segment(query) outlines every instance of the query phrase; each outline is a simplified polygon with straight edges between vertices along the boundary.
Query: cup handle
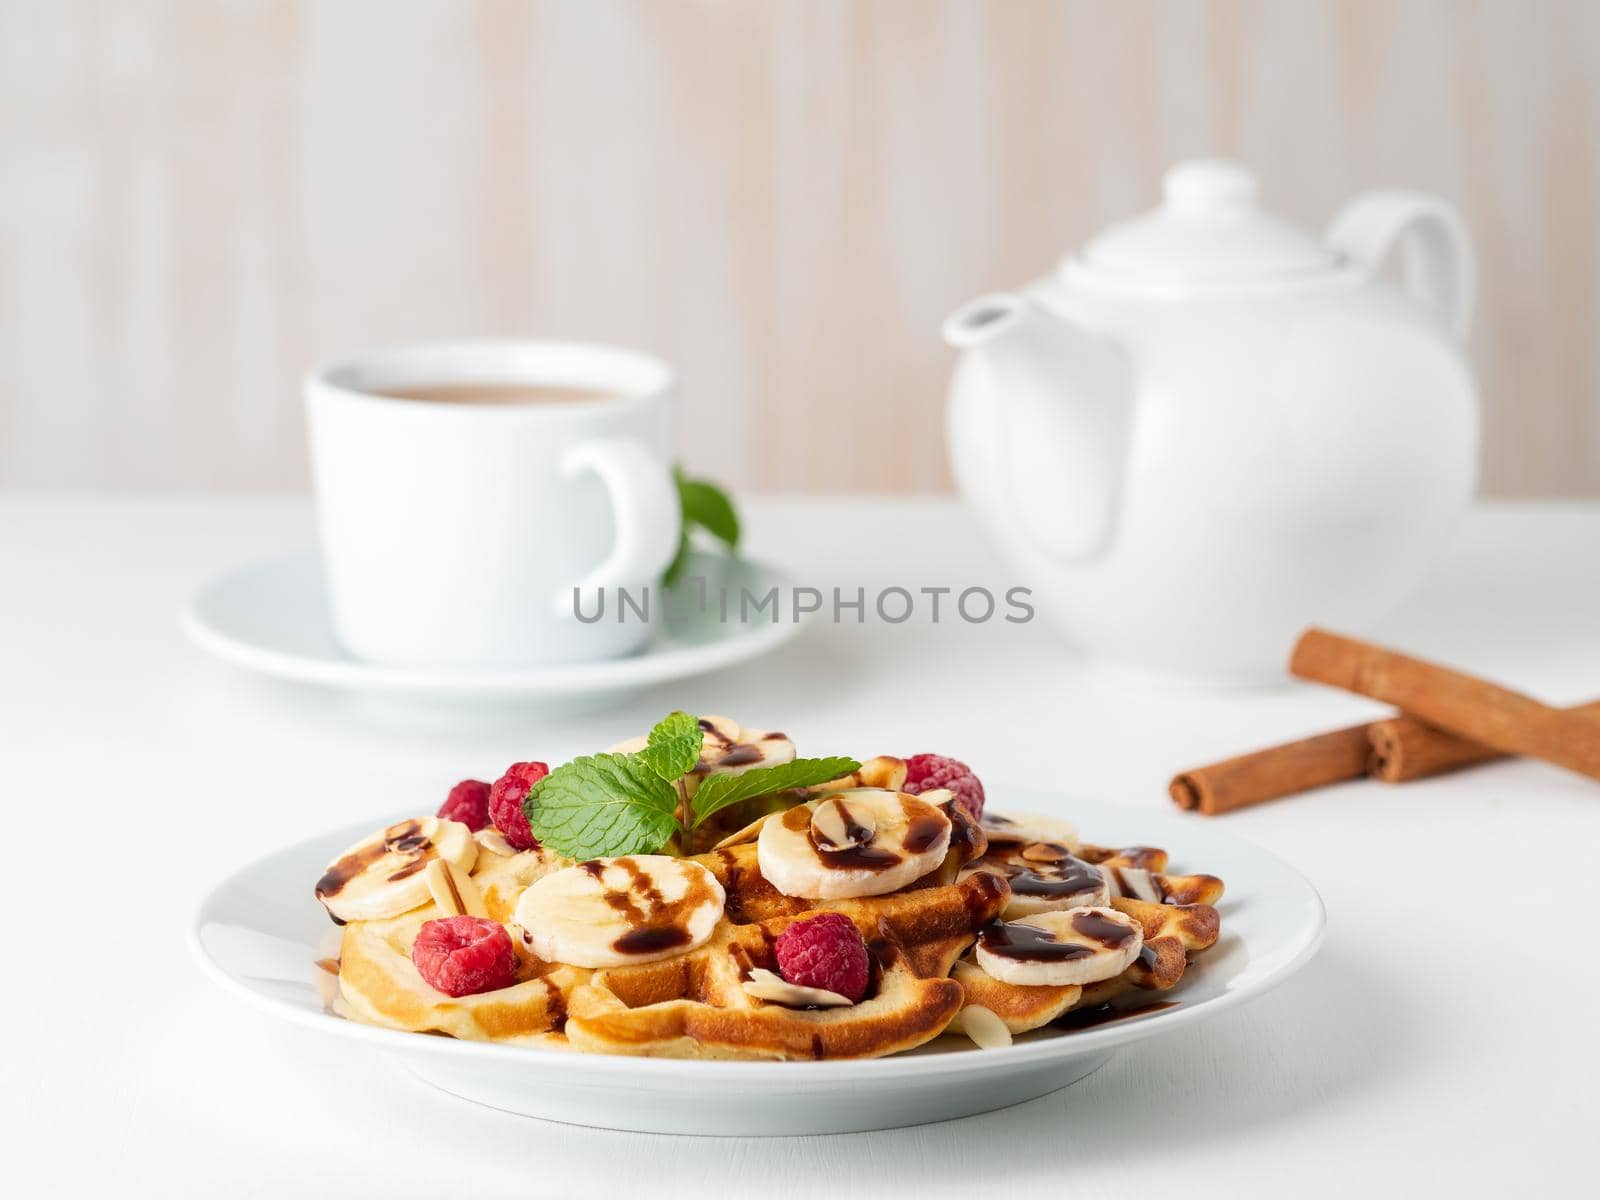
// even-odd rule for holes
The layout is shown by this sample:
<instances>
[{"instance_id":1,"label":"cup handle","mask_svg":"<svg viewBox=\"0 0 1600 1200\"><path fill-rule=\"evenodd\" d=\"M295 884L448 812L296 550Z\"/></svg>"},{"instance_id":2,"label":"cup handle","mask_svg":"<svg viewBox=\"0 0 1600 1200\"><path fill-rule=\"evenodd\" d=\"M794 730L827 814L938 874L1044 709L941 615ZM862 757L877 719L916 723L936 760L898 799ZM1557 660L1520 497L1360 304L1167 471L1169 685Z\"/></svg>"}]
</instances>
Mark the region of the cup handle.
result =
<instances>
[{"instance_id":1,"label":"cup handle","mask_svg":"<svg viewBox=\"0 0 1600 1200\"><path fill-rule=\"evenodd\" d=\"M680 537L681 509L670 467L638 442L630 439L610 439L585 442L568 450L560 460L560 473L570 479L590 470L599 476L611 498L616 532L616 543L607 558L590 572L553 598L558 612L571 616L576 611L573 601L574 592L591 608L592 593L599 588L653 580L673 558Z\"/></svg>"}]
</instances>

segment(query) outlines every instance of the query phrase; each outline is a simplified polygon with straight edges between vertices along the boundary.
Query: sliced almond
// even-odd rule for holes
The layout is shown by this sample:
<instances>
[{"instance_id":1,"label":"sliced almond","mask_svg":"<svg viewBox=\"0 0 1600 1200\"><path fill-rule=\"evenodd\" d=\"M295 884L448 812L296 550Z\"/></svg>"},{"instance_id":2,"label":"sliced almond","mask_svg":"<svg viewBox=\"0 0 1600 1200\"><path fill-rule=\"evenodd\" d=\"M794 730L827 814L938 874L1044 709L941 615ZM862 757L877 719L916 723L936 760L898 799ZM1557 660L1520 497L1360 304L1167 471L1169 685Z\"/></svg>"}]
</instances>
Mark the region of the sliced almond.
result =
<instances>
[{"instance_id":1,"label":"sliced almond","mask_svg":"<svg viewBox=\"0 0 1600 1200\"><path fill-rule=\"evenodd\" d=\"M1005 1048L1013 1044L1012 1033L998 1015L986 1007L971 1005L962 1009L951 1023L949 1030L965 1035L981 1049Z\"/></svg>"},{"instance_id":2,"label":"sliced almond","mask_svg":"<svg viewBox=\"0 0 1600 1200\"><path fill-rule=\"evenodd\" d=\"M1029 862L1040 863L1055 863L1063 861L1071 853L1066 847L1059 844L1044 842L1034 842L1025 847L1021 852L1021 857Z\"/></svg>"},{"instance_id":3,"label":"sliced almond","mask_svg":"<svg viewBox=\"0 0 1600 1200\"><path fill-rule=\"evenodd\" d=\"M474 833L474 839L481 849L501 856L510 857L515 856L518 852L497 829L491 827L480 830Z\"/></svg>"},{"instance_id":4,"label":"sliced almond","mask_svg":"<svg viewBox=\"0 0 1600 1200\"><path fill-rule=\"evenodd\" d=\"M488 916L481 891L477 885L467 874L444 859L434 859L429 862L424 874L429 893L440 910L448 916L465 915L484 918Z\"/></svg>"},{"instance_id":5,"label":"sliced almond","mask_svg":"<svg viewBox=\"0 0 1600 1200\"><path fill-rule=\"evenodd\" d=\"M1150 903L1162 903L1165 899L1165 892L1155 874L1145 869L1129 866L1109 867L1103 865L1099 868L1106 879L1112 897L1134 899Z\"/></svg>"},{"instance_id":6,"label":"sliced almond","mask_svg":"<svg viewBox=\"0 0 1600 1200\"><path fill-rule=\"evenodd\" d=\"M780 815L775 813L761 815L739 830L725 837L711 848L717 850L756 841L762 826L770 817Z\"/></svg>"},{"instance_id":7,"label":"sliced almond","mask_svg":"<svg viewBox=\"0 0 1600 1200\"><path fill-rule=\"evenodd\" d=\"M851 807L840 797L831 797L822 801L813 811L810 824L812 839L819 849L841 851L866 845L871 842L876 832L876 822L873 814L865 809L857 811Z\"/></svg>"},{"instance_id":8,"label":"sliced almond","mask_svg":"<svg viewBox=\"0 0 1600 1200\"><path fill-rule=\"evenodd\" d=\"M753 997L789 1007L837 1007L850 1006L853 1002L844 996L828 990L801 986L790 983L774 972L763 968L756 968L751 971L750 978L743 982L743 990Z\"/></svg>"}]
</instances>

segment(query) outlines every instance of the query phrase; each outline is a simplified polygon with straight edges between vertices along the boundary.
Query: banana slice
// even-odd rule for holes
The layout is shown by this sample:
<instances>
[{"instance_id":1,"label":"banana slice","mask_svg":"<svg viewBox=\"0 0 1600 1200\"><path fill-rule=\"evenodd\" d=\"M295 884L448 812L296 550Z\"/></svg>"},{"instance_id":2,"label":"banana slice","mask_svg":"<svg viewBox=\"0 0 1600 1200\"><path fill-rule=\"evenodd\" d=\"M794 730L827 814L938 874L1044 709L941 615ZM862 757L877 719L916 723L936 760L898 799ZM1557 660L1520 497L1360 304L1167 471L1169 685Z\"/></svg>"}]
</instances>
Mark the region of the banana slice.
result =
<instances>
[{"instance_id":1,"label":"banana slice","mask_svg":"<svg viewBox=\"0 0 1600 1200\"><path fill-rule=\"evenodd\" d=\"M1104 868L1075 857L1059 842L1030 842L1018 849L1004 845L998 849L991 846L982 859L962 872L963 877L977 870L988 870L1003 876L1011 887L1011 897L1002 914L1003 920L1013 920L1039 913L1079 907L1109 905L1114 893Z\"/></svg>"},{"instance_id":2,"label":"banana slice","mask_svg":"<svg viewBox=\"0 0 1600 1200\"><path fill-rule=\"evenodd\" d=\"M1076 825L1063 819L1043 815L986 813L982 821L988 844L982 860L971 869L987 869L1004 876L1012 886L1012 895L1001 918L1009 920L1065 909L1109 904L1113 894L1101 869L1075 856L1080 848Z\"/></svg>"},{"instance_id":3,"label":"banana slice","mask_svg":"<svg viewBox=\"0 0 1600 1200\"><path fill-rule=\"evenodd\" d=\"M710 938L723 912L726 894L716 877L697 863L664 855L640 855L594 860L548 874L531 884L516 904L514 919L528 934L528 945L545 961L594 968L622 966L673 957L699 947Z\"/></svg>"},{"instance_id":4,"label":"banana slice","mask_svg":"<svg viewBox=\"0 0 1600 1200\"><path fill-rule=\"evenodd\" d=\"M1059 818L1036 814L1017 813L1007 815L986 811L981 821L991 850L1020 849L1032 843L1057 844L1076 855L1080 848L1077 828L1072 822Z\"/></svg>"},{"instance_id":5,"label":"banana slice","mask_svg":"<svg viewBox=\"0 0 1600 1200\"><path fill-rule=\"evenodd\" d=\"M849 775L804 789L808 794L823 795L833 792L863 787L880 788L898 791L906 781L908 770L906 760L888 756L877 756L861 763L860 767Z\"/></svg>"},{"instance_id":6,"label":"banana slice","mask_svg":"<svg viewBox=\"0 0 1600 1200\"><path fill-rule=\"evenodd\" d=\"M510 922L517 902L528 887L539 878L572 865L571 861L541 847L519 852L507 846L508 854L502 854L486 845L480 834L479 841L480 851L471 878L482 896L487 917L503 924Z\"/></svg>"},{"instance_id":7,"label":"banana slice","mask_svg":"<svg viewBox=\"0 0 1600 1200\"><path fill-rule=\"evenodd\" d=\"M699 718L703 739L699 762L684 782L691 795L701 777L710 774L739 774L755 768L780 765L794 760L797 752L793 743L784 733L742 727L739 723L725 716L707 716ZM610 747L609 753L635 753L645 748L648 738L640 735Z\"/></svg>"},{"instance_id":8,"label":"banana slice","mask_svg":"<svg viewBox=\"0 0 1600 1200\"><path fill-rule=\"evenodd\" d=\"M348 849L330 865L316 885L316 896L339 923L382 919L399 915L429 902L431 896L425 871L429 862L441 857L467 873L476 860L477 846L470 829L462 823L431 817L418 817L397 823Z\"/></svg>"},{"instance_id":9,"label":"banana slice","mask_svg":"<svg viewBox=\"0 0 1600 1200\"><path fill-rule=\"evenodd\" d=\"M1023 922L990 924L980 933L975 950L976 963L991 977L1005 983L1028 986L1084 985L1116 977L1137 958L1143 943L1143 928L1137 921L1110 907L1086 907L1036 914Z\"/></svg>"},{"instance_id":10,"label":"banana slice","mask_svg":"<svg viewBox=\"0 0 1600 1200\"><path fill-rule=\"evenodd\" d=\"M890 894L938 868L948 851L952 828L949 815L918 797L884 789L847 789L797 806L764 822L757 839L758 864L765 879L785 895L810 899L836 899Z\"/></svg>"},{"instance_id":11,"label":"banana slice","mask_svg":"<svg viewBox=\"0 0 1600 1200\"><path fill-rule=\"evenodd\" d=\"M796 750L793 741L781 732L742 727L727 717L711 716L700 719L704 739L697 774L739 774L755 768L780 765L795 760Z\"/></svg>"}]
</instances>

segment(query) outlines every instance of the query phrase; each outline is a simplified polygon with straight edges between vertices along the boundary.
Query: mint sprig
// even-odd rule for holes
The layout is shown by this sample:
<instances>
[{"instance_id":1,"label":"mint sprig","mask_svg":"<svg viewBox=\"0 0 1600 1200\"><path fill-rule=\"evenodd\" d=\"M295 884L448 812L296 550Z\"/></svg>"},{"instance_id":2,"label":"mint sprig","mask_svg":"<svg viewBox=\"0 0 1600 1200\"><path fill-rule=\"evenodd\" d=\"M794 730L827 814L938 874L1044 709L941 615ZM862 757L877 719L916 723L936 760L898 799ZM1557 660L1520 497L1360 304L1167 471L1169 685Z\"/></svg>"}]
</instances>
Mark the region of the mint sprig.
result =
<instances>
[{"instance_id":1,"label":"mint sprig","mask_svg":"<svg viewBox=\"0 0 1600 1200\"><path fill-rule=\"evenodd\" d=\"M856 771L860 763L848 758L797 759L777 766L752 769L737 775L715 773L702 778L690 805L682 779L697 767L704 735L696 717L676 711L654 726L643 749L633 754L607 753L577 758L561 766L534 785L522 803L531 831L541 844L566 857L580 860L659 851L681 830L683 846L688 846L690 831L724 808L748 799L831 781Z\"/></svg>"},{"instance_id":2,"label":"mint sprig","mask_svg":"<svg viewBox=\"0 0 1600 1200\"><path fill-rule=\"evenodd\" d=\"M697 827L715 813L735 803L781 791L812 786L834 780L858 770L861 763L849 758L831 757L816 759L798 759L768 768L754 768L739 774L711 775L702 780L693 798L693 827Z\"/></svg>"},{"instance_id":3,"label":"mint sprig","mask_svg":"<svg viewBox=\"0 0 1600 1200\"><path fill-rule=\"evenodd\" d=\"M522 805L532 833L538 841L566 857L579 860L658 851L677 830L679 795L671 783L657 775L638 755L602 754L573 759L534 784Z\"/></svg>"},{"instance_id":4,"label":"mint sprig","mask_svg":"<svg viewBox=\"0 0 1600 1200\"><path fill-rule=\"evenodd\" d=\"M693 770L698 764L705 734L696 718L682 711L677 711L668 715L651 730L646 746L636 754L656 774L669 783L676 781Z\"/></svg>"}]
</instances>

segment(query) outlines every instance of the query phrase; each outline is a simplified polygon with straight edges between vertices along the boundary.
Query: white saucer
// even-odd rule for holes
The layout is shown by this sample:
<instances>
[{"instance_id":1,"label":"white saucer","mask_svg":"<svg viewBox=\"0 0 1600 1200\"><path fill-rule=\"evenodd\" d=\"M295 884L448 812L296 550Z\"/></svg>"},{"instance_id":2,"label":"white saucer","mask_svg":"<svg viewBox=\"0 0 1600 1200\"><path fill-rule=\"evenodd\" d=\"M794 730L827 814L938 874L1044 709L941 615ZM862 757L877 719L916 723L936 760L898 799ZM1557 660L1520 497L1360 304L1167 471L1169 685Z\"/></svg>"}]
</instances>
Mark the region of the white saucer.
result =
<instances>
[{"instance_id":1,"label":"white saucer","mask_svg":"<svg viewBox=\"0 0 1600 1200\"><path fill-rule=\"evenodd\" d=\"M770 652L796 635L801 627L780 609L776 622L753 611L750 624L736 620L741 588L758 599L774 588L786 596L793 584L784 574L760 562L696 553L679 586L668 590L665 610L675 619L658 622L654 640L637 656L599 662L525 668L491 669L404 668L368 663L347 655L333 634L320 558L314 551L238 569L209 582L192 597L183 615L184 630L202 649L237 666L274 677L314 685L451 700L539 701L560 699L569 712L575 702L609 702L622 693L717 670ZM718 589L725 589L733 609L728 622L718 620ZM705 593L713 598L708 606L698 602ZM700 592L699 578L705 578L707 593Z\"/></svg>"},{"instance_id":2,"label":"white saucer","mask_svg":"<svg viewBox=\"0 0 1600 1200\"><path fill-rule=\"evenodd\" d=\"M1323 903L1307 881L1275 856L1194 818L995 787L988 800L1000 811L1053 812L1074 819L1088 839L1103 845L1152 844L1169 850L1176 868L1216 874L1226 881L1222 940L1192 963L1178 987L1163 997L1175 1006L1072 1032L1040 1031L1002 1049L980 1050L962 1038L942 1038L912 1054L874 1060L781 1063L704 1061L604 1056L523 1048L387 1030L348 1021L326 1011L324 990L332 981L315 960L338 953L338 933L311 894L315 880L341 849L387 823L379 819L329 833L263 857L230 877L201 902L191 928L192 946L202 967L224 987L260 1008L306 1027L386 1052L417 1077L454 1095L502 1110L571 1124L646 1132L733 1135L800 1135L895 1127L974 1114L1028 1100L1075 1083L1103 1064L1117 1047L1193 1025L1273 988L1309 961L1323 938Z\"/></svg>"}]
</instances>

